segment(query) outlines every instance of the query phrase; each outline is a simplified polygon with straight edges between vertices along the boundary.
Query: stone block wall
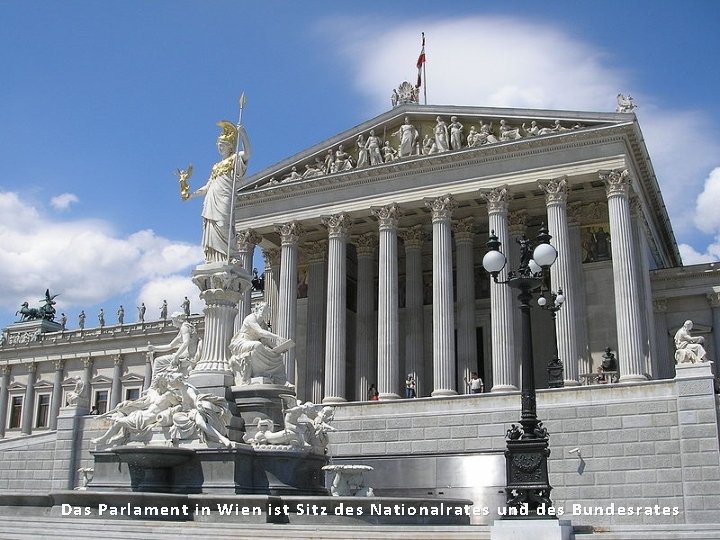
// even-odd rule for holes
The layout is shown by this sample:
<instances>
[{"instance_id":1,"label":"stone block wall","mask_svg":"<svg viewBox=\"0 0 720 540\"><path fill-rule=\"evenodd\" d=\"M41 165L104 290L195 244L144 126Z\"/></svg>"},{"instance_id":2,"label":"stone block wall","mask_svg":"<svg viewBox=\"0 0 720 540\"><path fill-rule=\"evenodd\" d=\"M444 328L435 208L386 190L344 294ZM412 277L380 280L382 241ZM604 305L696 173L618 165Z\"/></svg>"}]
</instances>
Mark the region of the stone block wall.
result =
<instances>
[{"instance_id":1,"label":"stone block wall","mask_svg":"<svg viewBox=\"0 0 720 540\"><path fill-rule=\"evenodd\" d=\"M0 441L0 491L15 491L22 490L45 491L49 489L54 466L55 432Z\"/></svg>"}]
</instances>

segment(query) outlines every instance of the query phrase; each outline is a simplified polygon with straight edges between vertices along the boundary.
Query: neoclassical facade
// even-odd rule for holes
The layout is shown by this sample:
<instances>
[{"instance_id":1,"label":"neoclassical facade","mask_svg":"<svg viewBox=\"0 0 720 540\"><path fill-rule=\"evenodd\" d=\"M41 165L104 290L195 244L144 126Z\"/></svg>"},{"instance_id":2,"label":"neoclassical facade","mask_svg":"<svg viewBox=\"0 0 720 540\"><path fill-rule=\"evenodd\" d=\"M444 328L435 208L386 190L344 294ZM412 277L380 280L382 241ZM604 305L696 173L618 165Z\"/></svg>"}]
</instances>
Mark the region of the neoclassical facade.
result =
<instances>
[{"instance_id":1,"label":"neoclassical facade","mask_svg":"<svg viewBox=\"0 0 720 540\"><path fill-rule=\"evenodd\" d=\"M331 404L366 400L372 384L383 401L404 397L405 377L413 374L419 397L464 394L471 371L480 373L489 392L519 389L519 309L511 288L492 283L481 264L491 230L499 238L510 263L500 278L519 263L518 236L534 238L544 223L559 254L546 287L566 294L554 328L549 312L536 308L532 316L536 378L540 387L547 383L547 363L557 345L566 387L581 385L600 363L606 347L616 354L621 383L674 377L672 335L687 317L693 319L713 359L720 346L719 268L712 264L683 267L668 217L635 114L506 109L403 104L243 180L238 191L235 215L240 265L250 272L254 253L261 250L265 260L264 298L272 307L272 330L297 342L286 354L287 370L302 399ZM53 429L57 411L79 376L88 385L91 403L107 409L148 386L152 359L146 343L168 343L176 332L167 322L156 322L25 336L17 325L7 327L0 353L0 437ZM252 302L249 290L240 300L240 315L248 314Z\"/></svg>"}]
</instances>

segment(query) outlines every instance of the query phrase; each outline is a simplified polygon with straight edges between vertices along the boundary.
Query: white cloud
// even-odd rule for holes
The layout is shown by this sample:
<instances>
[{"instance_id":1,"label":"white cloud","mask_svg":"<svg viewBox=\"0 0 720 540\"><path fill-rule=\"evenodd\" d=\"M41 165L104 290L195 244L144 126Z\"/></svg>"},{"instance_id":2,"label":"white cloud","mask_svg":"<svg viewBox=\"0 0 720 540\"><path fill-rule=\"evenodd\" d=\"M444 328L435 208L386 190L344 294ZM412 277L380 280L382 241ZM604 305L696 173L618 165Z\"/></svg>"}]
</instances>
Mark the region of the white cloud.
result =
<instances>
[{"instance_id":1,"label":"white cloud","mask_svg":"<svg viewBox=\"0 0 720 540\"><path fill-rule=\"evenodd\" d=\"M704 253L699 252L687 244L679 244L679 249L684 265L690 265L711 262L715 262L720 260L720 241L717 241L709 245Z\"/></svg>"},{"instance_id":2,"label":"white cloud","mask_svg":"<svg viewBox=\"0 0 720 540\"><path fill-rule=\"evenodd\" d=\"M696 200L694 221L697 227L704 232L718 234L720 233L720 214L719 210L720 196L720 167L712 170L705 180L704 188Z\"/></svg>"},{"instance_id":3,"label":"white cloud","mask_svg":"<svg viewBox=\"0 0 720 540\"><path fill-rule=\"evenodd\" d=\"M437 20L416 20L401 25L376 19L353 21L350 32L345 31L348 25L327 18L318 31L331 34L343 61L354 65L354 85L364 94L375 112L388 110L390 91L404 80L414 81L417 73L415 62L419 52L421 30L426 33L428 103L433 104L455 104L500 107L614 111L617 92L631 93L640 107L637 112L677 239L699 256L712 256L712 246L699 245L706 239L693 226L708 223L706 207L719 197L720 187L706 182L706 195L696 217L693 209L707 172L720 164L720 134L708 118L699 111L658 106L651 90L646 93L626 71L611 66L619 60L608 55L606 51L578 39L560 28L507 17L478 17L472 18ZM711 222L720 221L720 213L714 212ZM688 252L687 262L695 258Z\"/></svg>"},{"instance_id":4,"label":"white cloud","mask_svg":"<svg viewBox=\"0 0 720 540\"><path fill-rule=\"evenodd\" d=\"M106 222L96 220L50 221L46 218L39 220L40 211L20 198L16 193L0 192L0 261L0 307L15 309L23 301L35 298L39 291L49 287L54 292L60 292L63 308L93 304L110 297L129 292L147 281L152 281L178 272L193 266L202 260L201 247L176 242L158 236L151 230L140 231L124 238L116 234Z\"/></svg>"},{"instance_id":5,"label":"white cloud","mask_svg":"<svg viewBox=\"0 0 720 540\"><path fill-rule=\"evenodd\" d=\"M75 194L69 193L65 193L51 198L50 203L55 209L60 211L67 210L71 204L79 202L79 198Z\"/></svg>"},{"instance_id":6,"label":"white cloud","mask_svg":"<svg viewBox=\"0 0 720 540\"><path fill-rule=\"evenodd\" d=\"M149 281L142 287L137 296L137 306L144 302L147 309L146 320L159 319L160 309L164 300L168 301L168 316L176 311L182 311L181 303L186 295L191 302L191 313L202 313L203 302L199 298L199 289L188 276L176 275L171 275Z\"/></svg>"}]
</instances>

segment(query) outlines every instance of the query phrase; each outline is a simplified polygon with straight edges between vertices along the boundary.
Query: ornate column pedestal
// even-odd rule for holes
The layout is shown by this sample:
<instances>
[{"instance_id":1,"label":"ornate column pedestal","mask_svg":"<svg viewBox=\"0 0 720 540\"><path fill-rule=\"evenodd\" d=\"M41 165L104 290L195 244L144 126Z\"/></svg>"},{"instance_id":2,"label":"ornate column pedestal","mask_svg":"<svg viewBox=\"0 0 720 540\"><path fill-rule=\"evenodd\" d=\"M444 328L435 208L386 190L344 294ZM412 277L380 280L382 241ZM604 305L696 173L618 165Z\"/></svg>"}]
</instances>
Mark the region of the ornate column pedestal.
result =
<instances>
[{"instance_id":1,"label":"ornate column pedestal","mask_svg":"<svg viewBox=\"0 0 720 540\"><path fill-rule=\"evenodd\" d=\"M500 391L517 390L517 376L514 341L514 323L512 290L504 285L492 282L490 286L491 298L491 330L492 350L493 384L491 391ZM508 225L508 190L503 186L479 194L486 201L489 217L489 229L495 233L502 245L510 245ZM500 281L507 280L507 266L497 275Z\"/></svg>"},{"instance_id":2,"label":"ornate column pedestal","mask_svg":"<svg viewBox=\"0 0 720 540\"><path fill-rule=\"evenodd\" d=\"M426 206L431 209L433 228L433 380L434 388L431 396L447 396L457 394L455 380L455 332L453 290L451 223L452 210L458 205L451 195L447 195L431 200L425 200Z\"/></svg>"},{"instance_id":3,"label":"ornate column pedestal","mask_svg":"<svg viewBox=\"0 0 720 540\"><path fill-rule=\"evenodd\" d=\"M345 212L322 218L322 223L328 230L328 276L325 362L324 395L322 403L338 403L345 402L346 360L346 251L348 228L350 221L349 216Z\"/></svg>"},{"instance_id":4,"label":"ornate column pedestal","mask_svg":"<svg viewBox=\"0 0 720 540\"><path fill-rule=\"evenodd\" d=\"M237 305L244 291L250 287L251 276L239 266L219 263L207 263L197 267L193 273L192 280L200 289L200 298L205 301L205 329L201 357L190 374L189 382L197 387L225 398L225 388L233 384L234 376L229 364L230 355L228 346L233 334L235 318L237 314Z\"/></svg>"},{"instance_id":5,"label":"ornate column pedestal","mask_svg":"<svg viewBox=\"0 0 720 540\"><path fill-rule=\"evenodd\" d=\"M379 220L379 262L378 337L378 391L380 400L399 399L400 380L399 375L399 338L397 230L400 210L397 204L393 203L384 207L370 209Z\"/></svg>"}]
</instances>

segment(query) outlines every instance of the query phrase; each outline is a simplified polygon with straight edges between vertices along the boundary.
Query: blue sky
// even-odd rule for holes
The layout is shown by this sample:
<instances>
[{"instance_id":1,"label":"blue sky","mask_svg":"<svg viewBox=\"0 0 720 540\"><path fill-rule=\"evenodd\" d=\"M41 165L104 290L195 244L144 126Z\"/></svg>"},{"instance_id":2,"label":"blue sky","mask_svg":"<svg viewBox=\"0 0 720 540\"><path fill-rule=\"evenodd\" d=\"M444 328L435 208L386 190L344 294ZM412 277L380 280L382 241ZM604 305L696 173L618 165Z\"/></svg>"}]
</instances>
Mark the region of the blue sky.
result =
<instances>
[{"instance_id":1,"label":"blue sky","mask_svg":"<svg viewBox=\"0 0 720 540\"><path fill-rule=\"evenodd\" d=\"M75 326L79 309L85 309L90 326L103 306L109 323L121 303L132 321L139 301L147 302L149 316L156 316L163 297L177 310L185 293L194 300L193 311L202 307L188 276L200 257L200 200L180 202L173 170L192 162L196 171L191 183L198 188L216 159L216 120L237 118L237 98L243 90L249 101L243 118L253 145L250 174L390 108L389 93L401 80L413 80L421 31L427 34L428 103L614 111L616 93L631 93L640 107L637 112L686 263L720 259L720 216L715 207L720 193L720 105L718 101L720 4L715 2L593 1L517 2L344 2L128 1L3 1L0 6L0 328L11 322L22 300L36 306L46 287L60 294L58 306Z\"/></svg>"}]
</instances>

